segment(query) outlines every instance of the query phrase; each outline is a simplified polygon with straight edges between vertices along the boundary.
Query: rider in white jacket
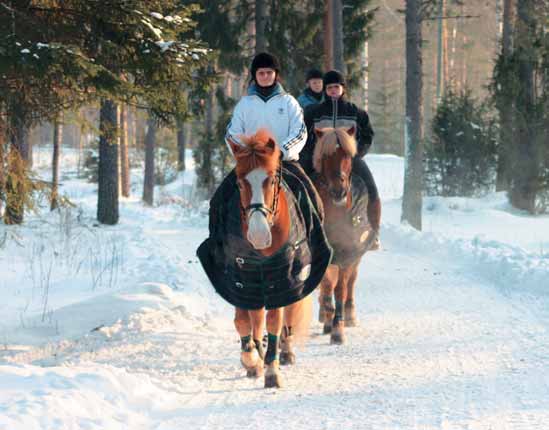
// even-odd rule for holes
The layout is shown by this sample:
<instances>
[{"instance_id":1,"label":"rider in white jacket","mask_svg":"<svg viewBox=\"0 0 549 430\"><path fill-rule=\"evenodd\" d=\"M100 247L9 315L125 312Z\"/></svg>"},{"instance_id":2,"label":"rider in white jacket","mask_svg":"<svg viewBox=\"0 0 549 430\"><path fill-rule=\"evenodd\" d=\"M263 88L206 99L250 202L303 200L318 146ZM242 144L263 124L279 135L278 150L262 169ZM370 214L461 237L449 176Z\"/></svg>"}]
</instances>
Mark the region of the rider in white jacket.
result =
<instances>
[{"instance_id":1,"label":"rider in white jacket","mask_svg":"<svg viewBox=\"0 0 549 430\"><path fill-rule=\"evenodd\" d=\"M230 140L240 144L238 136L243 135L253 135L261 128L267 128L274 136L282 152L284 160L298 161L300 152L307 141L307 132L304 122L302 109L294 97L284 91L280 83L275 83L270 94L265 97L262 93L262 88L253 83L249 86L248 95L244 96L234 108L232 119L227 128L226 141Z\"/></svg>"}]
</instances>

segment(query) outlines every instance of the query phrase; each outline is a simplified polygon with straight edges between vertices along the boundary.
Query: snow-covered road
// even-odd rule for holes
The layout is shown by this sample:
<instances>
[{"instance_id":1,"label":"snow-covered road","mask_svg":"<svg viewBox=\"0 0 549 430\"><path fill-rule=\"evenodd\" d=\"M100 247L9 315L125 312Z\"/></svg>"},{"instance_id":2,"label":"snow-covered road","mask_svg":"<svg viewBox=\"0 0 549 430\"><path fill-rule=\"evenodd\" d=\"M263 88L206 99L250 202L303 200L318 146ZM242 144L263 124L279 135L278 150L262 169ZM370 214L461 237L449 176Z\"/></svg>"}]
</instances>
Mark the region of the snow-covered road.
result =
<instances>
[{"instance_id":1,"label":"snow-covered road","mask_svg":"<svg viewBox=\"0 0 549 430\"><path fill-rule=\"evenodd\" d=\"M285 387L280 390L264 390L261 380L246 379L238 361L239 342L232 325L231 308L216 303L217 313L201 315L185 306L140 312L110 327L104 327L86 337L12 355L8 361L25 367L0 366L0 380L11 382L0 398L0 428L5 429L196 429L252 429L272 426L288 429L543 429L549 421L549 326L542 299L516 294L510 295L464 266L464 260L454 259L436 249L426 253L419 243L410 243L396 226L384 229L384 251L368 254L361 265L357 305L361 326L348 330L347 345L330 346L328 337L320 335L321 326L315 323L308 345L299 352L297 365L283 369ZM167 255L181 265L194 261L191 246L177 248L178 238L159 228L150 233ZM213 303L220 300L206 283L198 289L206 301ZM184 291L173 293L159 287L154 293L161 295L186 295ZM47 366L37 373L34 366Z\"/></svg>"},{"instance_id":2,"label":"snow-covered road","mask_svg":"<svg viewBox=\"0 0 549 430\"><path fill-rule=\"evenodd\" d=\"M189 210L183 204L193 182L193 169L156 194L163 203L154 208L144 208L137 197L121 201L121 223L114 227L94 227L96 186L66 177L63 188L83 210L74 221L46 213L19 227L5 227L8 240L0 246L0 413L0 430L117 430L254 429L271 427L287 429L480 430L539 430L549 427L549 278L549 217L532 217L509 208L501 192L478 199L427 197L424 203L424 233L399 225L402 188L402 159L389 155L368 155L383 199L382 251L366 255L360 268L357 308L361 326L347 330L347 344L333 347L316 322L307 345L299 351L297 365L283 369L285 388L264 390L262 380L246 379L239 363L239 340L232 323L233 309L214 293L194 255L196 247L205 236L207 221L204 211Z\"/></svg>"}]
</instances>

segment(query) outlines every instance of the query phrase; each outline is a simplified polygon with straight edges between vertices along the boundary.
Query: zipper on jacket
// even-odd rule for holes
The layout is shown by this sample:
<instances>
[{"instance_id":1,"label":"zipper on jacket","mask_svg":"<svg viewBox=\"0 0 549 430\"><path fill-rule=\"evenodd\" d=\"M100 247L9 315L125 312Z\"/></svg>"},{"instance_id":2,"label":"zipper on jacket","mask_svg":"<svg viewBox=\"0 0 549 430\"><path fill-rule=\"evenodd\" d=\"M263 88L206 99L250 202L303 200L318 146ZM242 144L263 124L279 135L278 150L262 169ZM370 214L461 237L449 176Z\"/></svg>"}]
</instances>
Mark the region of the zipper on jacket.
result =
<instances>
[{"instance_id":1,"label":"zipper on jacket","mask_svg":"<svg viewBox=\"0 0 549 430\"><path fill-rule=\"evenodd\" d=\"M335 130L336 126L337 113L338 105L338 100L334 98L332 98L332 103L333 121L333 127Z\"/></svg>"}]
</instances>

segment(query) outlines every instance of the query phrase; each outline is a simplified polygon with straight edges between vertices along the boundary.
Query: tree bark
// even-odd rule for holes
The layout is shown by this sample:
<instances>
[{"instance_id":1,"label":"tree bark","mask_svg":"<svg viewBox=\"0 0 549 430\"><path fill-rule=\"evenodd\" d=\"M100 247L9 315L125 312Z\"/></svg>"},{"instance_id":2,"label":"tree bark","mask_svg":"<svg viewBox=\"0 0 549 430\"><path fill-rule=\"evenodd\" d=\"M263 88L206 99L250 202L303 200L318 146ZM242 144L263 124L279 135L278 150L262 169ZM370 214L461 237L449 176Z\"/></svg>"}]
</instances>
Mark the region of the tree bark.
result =
<instances>
[{"instance_id":1,"label":"tree bark","mask_svg":"<svg viewBox=\"0 0 549 430\"><path fill-rule=\"evenodd\" d=\"M537 146L537 115L535 111L535 86L534 67L535 61L532 43L535 38L535 12L532 0L517 0L516 47L518 58L518 80L520 88L516 104L518 115L516 115L517 139L516 138L515 164L511 180L510 195L511 204L515 207L535 214L535 206L539 172Z\"/></svg>"},{"instance_id":2,"label":"tree bark","mask_svg":"<svg viewBox=\"0 0 549 430\"><path fill-rule=\"evenodd\" d=\"M155 156L156 134L157 128L154 119L150 118L147 123L148 127L145 138L145 168L144 177L143 200L148 206L153 206L154 202L155 169Z\"/></svg>"},{"instance_id":3,"label":"tree bark","mask_svg":"<svg viewBox=\"0 0 549 430\"><path fill-rule=\"evenodd\" d=\"M5 156L5 142L6 130L4 122L2 117L0 115L0 218L2 215L3 206L5 195L5 165L6 161Z\"/></svg>"},{"instance_id":4,"label":"tree bark","mask_svg":"<svg viewBox=\"0 0 549 430\"><path fill-rule=\"evenodd\" d=\"M128 139L128 110L126 105L120 105L120 156L121 178L121 191L123 197L130 197L130 166L129 162Z\"/></svg>"},{"instance_id":5,"label":"tree bark","mask_svg":"<svg viewBox=\"0 0 549 430\"><path fill-rule=\"evenodd\" d=\"M445 47L444 39L444 35L445 19L442 18L445 14L446 6L446 0L438 0L438 14L437 37L437 59L436 82L436 106L438 106L441 100L443 95L444 89L443 85L445 80L443 75L444 71L443 62L444 64L444 45Z\"/></svg>"},{"instance_id":6,"label":"tree bark","mask_svg":"<svg viewBox=\"0 0 549 430\"><path fill-rule=\"evenodd\" d=\"M514 144L513 118L514 102L506 103L498 104L497 108L499 112L500 122L500 143L498 147L498 161L496 179L496 191L508 191L512 168L511 163ZM502 61L507 64L512 53L512 34L515 0L504 0L503 9L503 25L501 38L502 44L501 49Z\"/></svg>"},{"instance_id":7,"label":"tree bark","mask_svg":"<svg viewBox=\"0 0 549 430\"><path fill-rule=\"evenodd\" d=\"M267 51L267 43L265 29L266 31L267 17L267 6L265 0L255 0L255 54Z\"/></svg>"},{"instance_id":8,"label":"tree bark","mask_svg":"<svg viewBox=\"0 0 549 430\"><path fill-rule=\"evenodd\" d=\"M30 161L30 149L28 143L28 127L25 121L25 114L16 106L10 113L8 129L8 133L10 144L10 152L8 156L5 191L6 195L6 207L4 215L4 222L7 224L21 224L24 219L24 212L27 189L23 182L27 180L27 173Z\"/></svg>"},{"instance_id":9,"label":"tree bark","mask_svg":"<svg viewBox=\"0 0 549 430\"><path fill-rule=\"evenodd\" d=\"M117 138L116 134L117 128L117 111L115 103L111 100L105 99L101 101L100 116L100 125L99 155L98 178L98 200L97 217L99 222L103 224L113 225L118 223L119 218L118 151Z\"/></svg>"},{"instance_id":10,"label":"tree bark","mask_svg":"<svg viewBox=\"0 0 549 430\"><path fill-rule=\"evenodd\" d=\"M334 69L334 54L333 31L333 8L332 4L334 0L325 0L324 21L324 70L327 71Z\"/></svg>"},{"instance_id":11,"label":"tree bark","mask_svg":"<svg viewBox=\"0 0 549 430\"><path fill-rule=\"evenodd\" d=\"M332 0L333 13L332 17L333 21L333 54L334 68L340 71L345 75L346 73L346 66L344 58L343 14L343 9L342 0Z\"/></svg>"},{"instance_id":12,"label":"tree bark","mask_svg":"<svg viewBox=\"0 0 549 430\"><path fill-rule=\"evenodd\" d=\"M52 178L51 201L50 210L54 210L58 208L58 200L59 178L59 171L60 153L63 130L61 120L61 118L57 118L54 122L53 127L54 131L53 136L53 145L52 168Z\"/></svg>"},{"instance_id":13,"label":"tree bark","mask_svg":"<svg viewBox=\"0 0 549 430\"><path fill-rule=\"evenodd\" d=\"M185 165L186 159L185 161L186 141L186 124L183 120L179 119L177 121L177 137L178 159L178 171L185 171L186 167Z\"/></svg>"},{"instance_id":14,"label":"tree bark","mask_svg":"<svg viewBox=\"0 0 549 430\"><path fill-rule=\"evenodd\" d=\"M407 222L417 230L422 230L422 185L423 181L422 110L422 87L423 83L422 72L422 55L421 51L422 31L422 18L420 14L420 0L406 0L406 99L406 139L404 186L401 222Z\"/></svg>"}]
</instances>

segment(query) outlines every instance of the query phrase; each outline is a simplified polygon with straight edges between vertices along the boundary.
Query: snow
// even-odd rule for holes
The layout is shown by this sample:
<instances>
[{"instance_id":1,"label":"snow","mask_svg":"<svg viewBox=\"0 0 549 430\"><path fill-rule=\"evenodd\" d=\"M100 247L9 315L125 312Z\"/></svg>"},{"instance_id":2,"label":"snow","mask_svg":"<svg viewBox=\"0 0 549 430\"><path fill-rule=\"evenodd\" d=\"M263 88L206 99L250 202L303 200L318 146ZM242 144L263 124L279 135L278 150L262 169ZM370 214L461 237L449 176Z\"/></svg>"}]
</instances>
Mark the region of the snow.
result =
<instances>
[{"instance_id":1,"label":"snow","mask_svg":"<svg viewBox=\"0 0 549 430\"><path fill-rule=\"evenodd\" d=\"M356 305L361 326L347 330L348 343L332 347L315 321L309 341L298 352L297 365L282 369L284 389L264 390L261 380L247 380L239 363L239 343L232 321L232 308L214 293L195 257L195 249L207 232L207 202L199 202L194 187L194 165L189 151L187 170L172 183L156 189L155 208L144 207L139 200L142 184L140 168L133 172L132 197L122 200L119 226L95 225L96 186L74 177L78 154L69 148L62 148L62 189L79 207L53 215L45 211L29 216L24 226L0 226L0 382L0 429L227 429L256 428L270 424L289 429L542 429L549 419L549 216L531 216L510 207L502 193L494 193L478 199L429 197L424 200L423 233L399 224L404 168L402 157L369 154L366 158L376 179L383 201L382 251L367 254L360 267ZM49 148L34 150L35 168L48 179Z\"/></svg>"}]
</instances>

